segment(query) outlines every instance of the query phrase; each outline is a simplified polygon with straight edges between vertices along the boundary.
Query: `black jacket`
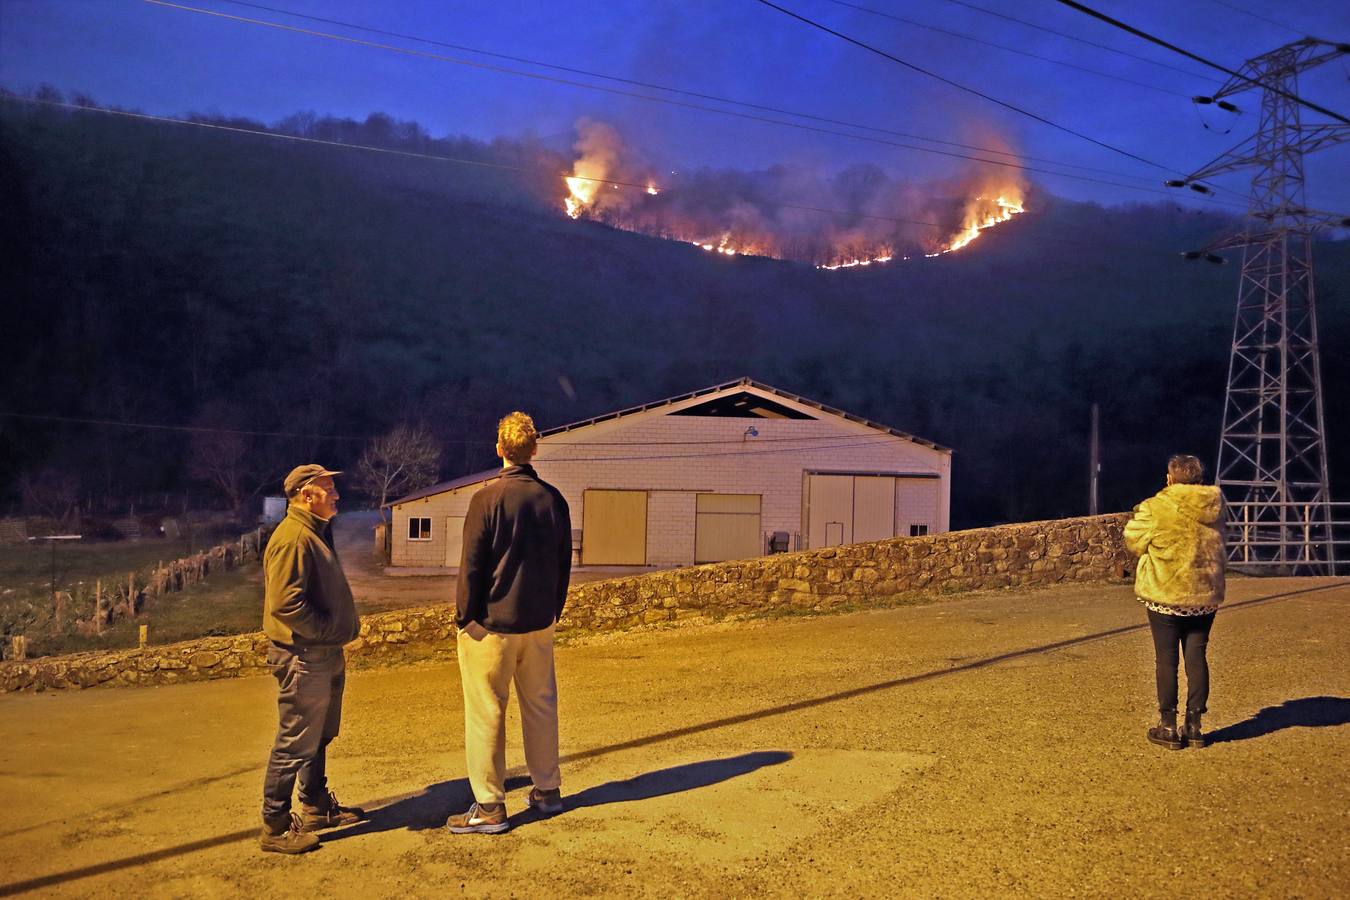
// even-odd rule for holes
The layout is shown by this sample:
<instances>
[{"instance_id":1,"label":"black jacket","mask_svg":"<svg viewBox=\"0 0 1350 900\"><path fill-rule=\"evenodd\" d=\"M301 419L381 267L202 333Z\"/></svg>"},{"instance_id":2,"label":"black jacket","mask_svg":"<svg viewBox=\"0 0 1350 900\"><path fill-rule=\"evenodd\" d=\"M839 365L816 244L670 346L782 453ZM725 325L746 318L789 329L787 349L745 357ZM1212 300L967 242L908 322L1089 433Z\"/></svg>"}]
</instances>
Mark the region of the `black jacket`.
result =
<instances>
[{"instance_id":1,"label":"black jacket","mask_svg":"<svg viewBox=\"0 0 1350 900\"><path fill-rule=\"evenodd\" d=\"M498 480L478 491L472 498L465 518L462 552L457 589L457 624L461 629L475 620L489 631L499 633L525 633L540 630L554 623L563 612L571 569L571 526L568 505L558 490L540 479L531 465L504 467Z\"/></svg>"}]
</instances>

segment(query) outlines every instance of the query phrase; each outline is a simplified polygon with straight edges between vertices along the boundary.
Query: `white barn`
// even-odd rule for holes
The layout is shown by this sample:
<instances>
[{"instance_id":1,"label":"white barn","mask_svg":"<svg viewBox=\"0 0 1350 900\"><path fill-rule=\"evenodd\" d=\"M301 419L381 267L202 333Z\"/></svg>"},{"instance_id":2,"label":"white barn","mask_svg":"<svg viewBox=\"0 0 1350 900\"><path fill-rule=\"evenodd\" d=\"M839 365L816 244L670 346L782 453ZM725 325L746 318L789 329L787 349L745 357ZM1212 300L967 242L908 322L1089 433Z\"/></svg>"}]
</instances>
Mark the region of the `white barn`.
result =
<instances>
[{"instance_id":1,"label":"white barn","mask_svg":"<svg viewBox=\"0 0 1350 900\"><path fill-rule=\"evenodd\" d=\"M903 536L949 530L951 449L747 378L542 432L534 468L564 494L572 511L575 563L591 566L679 566ZM499 468L429 487L392 502L391 563L396 566L459 566L463 519L471 496L498 473Z\"/></svg>"}]
</instances>

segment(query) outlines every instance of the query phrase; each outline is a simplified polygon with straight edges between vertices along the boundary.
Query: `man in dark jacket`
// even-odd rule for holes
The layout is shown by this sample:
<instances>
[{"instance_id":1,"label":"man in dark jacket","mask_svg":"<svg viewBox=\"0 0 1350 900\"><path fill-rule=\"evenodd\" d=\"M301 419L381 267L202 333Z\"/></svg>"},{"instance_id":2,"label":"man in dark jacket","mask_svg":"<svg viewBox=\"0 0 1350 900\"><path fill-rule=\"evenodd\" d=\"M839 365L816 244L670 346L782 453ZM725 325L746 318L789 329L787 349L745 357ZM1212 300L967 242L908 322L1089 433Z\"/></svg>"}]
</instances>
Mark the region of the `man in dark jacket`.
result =
<instances>
[{"instance_id":1,"label":"man in dark jacket","mask_svg":"<svg viewBox=\"0 0 1350 900\"><path fill-rule=\"evenodd\" d=\"M466 812L449 817L447 827L453 833L500 833L510 828L505 809L505 716L510 686L514 680L521 716L526 762L533 783L528 804L547 815L561 811L556 682L553 653L554 628L564 606L571 568L571 527L568 506L560 491L541 480L529 462L536 452L538 436L530 416L515 411L500 421L496 451L504 463L499 477L472 497L465 519L457 592L458 658L464 695L467 770L475 801Z\"/></svg>"},{"instance_id":2,"label":"man in dark jacket","mask_svg":"<svg viewBox=\"0 0 1350 900\"><path fill-rule=\"evenodd\" d=\"M357 637L359 624L351 591L336 555L331 529L339 495L332 477L340 473L312 464L297 467L285 478L284 487L289 502L287 515L271 534L264 555L265 591L263 629L272 642L266 660L279 685L279 728L265 775L261 848L267 852L300 853L318 847L317 830L359 822L365 815L360 809L341 806L326 784L326 748L339 732L345 676L344 645ZM292 793L298 783L302 813L291 813Z\"/></svg>"}]
</instances>

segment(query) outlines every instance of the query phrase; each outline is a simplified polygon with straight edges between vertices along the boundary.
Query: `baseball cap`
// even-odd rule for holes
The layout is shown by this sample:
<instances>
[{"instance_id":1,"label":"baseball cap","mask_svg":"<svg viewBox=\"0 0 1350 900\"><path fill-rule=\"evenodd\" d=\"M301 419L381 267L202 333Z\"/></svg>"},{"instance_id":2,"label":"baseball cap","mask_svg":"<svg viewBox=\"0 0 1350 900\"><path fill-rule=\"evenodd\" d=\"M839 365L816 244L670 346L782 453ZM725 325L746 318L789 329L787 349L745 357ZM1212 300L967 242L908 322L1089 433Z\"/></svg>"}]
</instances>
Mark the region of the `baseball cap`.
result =
<instances>
[{"instance_id":1,"label":"baseball cap","mask_svg":"<svg viewBox=\"0 0 1350 900\"><path fill-rule=\"evenodd\" d=\"M284 490L287 497L292 497L302 488L318 478L325 476L333 476L342 474L340 470L329 470L319 464L306 464L295 467L284 479Z\"/></svg>"}]
</instances>

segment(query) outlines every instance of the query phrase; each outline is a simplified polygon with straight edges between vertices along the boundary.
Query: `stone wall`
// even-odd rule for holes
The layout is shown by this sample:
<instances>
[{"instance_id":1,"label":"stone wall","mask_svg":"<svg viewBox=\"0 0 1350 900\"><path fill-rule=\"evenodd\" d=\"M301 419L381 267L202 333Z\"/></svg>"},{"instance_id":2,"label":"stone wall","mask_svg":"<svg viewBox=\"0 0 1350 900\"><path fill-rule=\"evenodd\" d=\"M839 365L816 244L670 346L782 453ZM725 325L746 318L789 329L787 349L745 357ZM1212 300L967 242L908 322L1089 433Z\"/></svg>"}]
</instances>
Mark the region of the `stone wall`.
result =
<instances>
[{"instance_id":1,"label":"stone wall","mask_svg":"<svg viewBox=\"0 0 1350 900\"><path fill-rule=\"evenodd\" d=\"M845 546L664 571L573 586L560 630L586 632L624 629L646 624L780 611L816 611L889 606L929 596L966 591L1074 582L1119 580L1131 574L1134 560L1123 547L1120 534L1127 515L1113 515L1021 524ZM161 684L263 673L268 640L260 633L248 635L206 638L179 644L0 663L0 691L39 690L123 684ZM348 647L351 665L357 668L408 659L453 658L453 608L435 607L364 616L360 637Z\"/></svg>"}]
</instances>

